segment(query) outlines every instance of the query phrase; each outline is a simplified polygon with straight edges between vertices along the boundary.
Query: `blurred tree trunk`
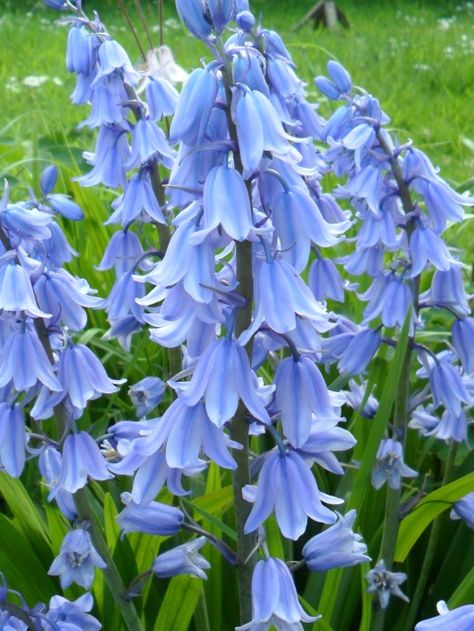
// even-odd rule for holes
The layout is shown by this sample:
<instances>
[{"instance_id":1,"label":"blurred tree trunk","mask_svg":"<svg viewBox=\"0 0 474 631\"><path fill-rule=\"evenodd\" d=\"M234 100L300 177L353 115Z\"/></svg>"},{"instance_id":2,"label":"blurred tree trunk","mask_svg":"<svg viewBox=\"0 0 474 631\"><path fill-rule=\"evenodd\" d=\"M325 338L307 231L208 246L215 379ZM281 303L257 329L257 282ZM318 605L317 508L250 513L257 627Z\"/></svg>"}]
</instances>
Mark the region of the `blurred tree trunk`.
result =
<instances>
[{"instance_id":1,"label":"blurred tree trunk","mask_svg":"<svg viewBox=\"0 0 474 631\"><path fill-rule=\"evenodd\" d=\"M294 26L295 30L299 29L311 20L314 22L314 28L322 27L332 28L340 24L346 28L350 28L350 23L344 13L338 8L333 0L321 0Z\"/></svg>"}]
</instances>

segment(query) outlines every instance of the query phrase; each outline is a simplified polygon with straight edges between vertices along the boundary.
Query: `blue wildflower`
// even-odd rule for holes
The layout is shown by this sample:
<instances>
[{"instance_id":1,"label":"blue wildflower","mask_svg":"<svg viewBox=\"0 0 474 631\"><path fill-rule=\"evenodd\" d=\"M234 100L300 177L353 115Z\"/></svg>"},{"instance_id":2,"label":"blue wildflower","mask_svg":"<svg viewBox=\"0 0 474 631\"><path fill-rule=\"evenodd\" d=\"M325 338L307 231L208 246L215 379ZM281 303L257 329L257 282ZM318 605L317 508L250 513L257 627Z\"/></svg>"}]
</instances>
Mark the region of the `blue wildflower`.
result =
<instances>
[{"instance_id":1,"label":"blue wildflower","mask_svg":"<svg viewBox=\"0 0 474 631\"><path fill-rule=\"evenodd\" d=\"M390 489L400 489L401 485L401 478L406 477L413 478L418 476L417 472L406 465L403 460L403 448L400 442L393 439L383 439L379 446L376 457L376 461L372 470L372 476L371 480L372 484L376 490L380 489L386 481Z\"/></svg>"},{"instance_id":2,"label":"blue wildflower","mask_svg":"<svg viewBox=\"0 0 474 631\"><path fill-rule=\"evenodd\" d=\"M174 535L179 531L184 520L184 514L178 509L168 505L153 501L146 505L139 505L133 502L129 493L122 493L121 497L126 506L117 517L120 526L125 533L132 532L141 532L150 534L167 536Z\"/></svg>"},{"instance_id":3,"label":"blue wildflower","mask_svg":"<svg viewBox=\"0 0 474 631\"><path fill-rule=\"evenodd\" d=\"M391 572L385 569L385 565L384 560L380 560L373 569L368 572L366 576L368 584L367 592L376 592L381 606L383 610L388 606L390 598L392 595L402 599L406 602L410 602L408 598L401 590L399 585L405 581L407 577L406 573L396 572Z\"/></svg>"},{"instance_id":4,"label":"blue wildflower","mask_svg":"<svg viewBox=\"0 0 474 631\"><path fill-rule=\"evenodd\" d=\"M461 361L465 372L469 374L474 373L474 319L470 317L459 319L457 318L452 328L452 342Z\"/></svg>"},{"instance_id":5,"label":"blue wildflower","mask_svg":"<svg viewBox=\"0 0 474 631\"><path fill-rule=\"evenodd\" d=\"M438 616L418 622L415 627L415 631L472 631L474 623L474 604L465 605L449 610L444 600L437 603Z\"/></svg>"},{"instance_id":6,"label":"blue wildflower","mask_svg":"<svg viewBox=\"0 0 474 631\"><path fill-rule=\"evenodd\" d=\"M51 491L50 498L52 499L56 496L57 492L62 489L70 493L74 493L78 490L86 485L88 477L95 480L104 480L112 478L114 476L108 471L107 466L98 446L94 440L87 432L82 431L75 434L71 434L67 436L64 442L62 454L62 471L56 487Z\"/></svg>"},{"instance_id":7,"label":"blue wildflower","mask_svg":"<svg viewBox=\"0 0 474 631\"><path fill-rule=\"evenodd\" d=\"M152 566L153 573L160 578L165 578L183 574L190 574L202 579L208 579L205 570L210 569L210 564L203 556L199 554L199 551L207 541L205 537L198 537L198 538L187 542L157 556Z\"/></svg>"},{"instance_id":8,"label":"blue wildflower","mask_svg":"<svg viewBox=\"0 0 474 631\"><path fill-rule=\"evenodd\" d=\"M156 377L146 377L132 386L131 386L128 393L136 409L137 415L140 418L145 416L157 406L161 400L165 391L165 385L163 381Z\"/></svg>"},{"instance_id":9,"label":"blue wildflower","mask_svg":"<svg viewBox=\"0 0 474 631\"><path fill-rule=\"evenodd\" d=\"M97 552L92 543L89 533L85 529L77 528L66 534L62 542L59 554L53 562L48 572L49 575L55 576L59 576L62 589L65 589L74 582L86 589L90 588L94 579L95 568L105 569L106 564Z\"/></svg>"},{"instance_id":10,"label":"blue wildflower","mask_svg":"<svg viewBox=\"0 0 474 631\"><path fill-rule=\"evenodd\" d=\"M461 499L454 503L450 515L451 519L463 519L466 524L472 529L474 530L474 492L471 492L461 498Z\"/></svg>"}]
</instances>

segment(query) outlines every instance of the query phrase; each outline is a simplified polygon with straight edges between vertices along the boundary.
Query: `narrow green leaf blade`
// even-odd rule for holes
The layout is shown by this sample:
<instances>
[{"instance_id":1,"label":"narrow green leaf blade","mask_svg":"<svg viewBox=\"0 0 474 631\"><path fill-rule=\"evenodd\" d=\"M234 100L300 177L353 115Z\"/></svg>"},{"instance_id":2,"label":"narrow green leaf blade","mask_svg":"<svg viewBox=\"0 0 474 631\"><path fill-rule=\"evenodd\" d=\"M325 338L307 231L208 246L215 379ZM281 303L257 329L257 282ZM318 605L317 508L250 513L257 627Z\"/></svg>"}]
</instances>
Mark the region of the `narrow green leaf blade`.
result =
<instances>
[{"instance_id":1,"label":"narrow green leaf blade","mask_svg":"<svg viewBox=\"0 0 474 631\"><path fill-rule=\"evenodd\" d=\"M159 614L154 627L154 631L187 631L201 595L202 584L200 580L195 577L187 575L181 575L173 578L170 582L161 605Z\"/></svg>"}]
</instances>

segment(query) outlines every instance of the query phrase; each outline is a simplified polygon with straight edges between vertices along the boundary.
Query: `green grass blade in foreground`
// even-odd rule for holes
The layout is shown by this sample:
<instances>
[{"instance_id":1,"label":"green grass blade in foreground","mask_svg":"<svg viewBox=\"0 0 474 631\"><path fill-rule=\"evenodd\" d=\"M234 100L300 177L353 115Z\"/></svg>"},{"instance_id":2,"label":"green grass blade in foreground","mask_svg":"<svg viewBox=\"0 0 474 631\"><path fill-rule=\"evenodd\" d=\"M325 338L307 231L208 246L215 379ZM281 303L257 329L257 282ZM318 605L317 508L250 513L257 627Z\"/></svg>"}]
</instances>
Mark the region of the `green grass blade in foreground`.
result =
<instances>
[{"instance_id":1,"label":"green grass blade in foreground","mask_svg":"<svg viewBox=\"0 0 474 631\"><path fill-rule=\"evenodd\" d=\"M467 494L474 491L474 472L456 480L430 493L420 501L411 513L402 520L398 536L395 557L395 562L403 562L418 539L435 518L450 507L452 503L460 499Z\"/></svg>"},{"instance_id":2,"label":"green grass blade in foreground","mask_svg":"<svg viewBox=\"0 0 474 631\"><path fill-rule=\"evenodd\" d=\"M154 631L187 631L190 622L197 606L202 591L201 581L192 576L186 575L176 576L170 581L160 608L159 614L154 627Z\"/></svg>"},{"instance_id":3,"label":"green grass blade in foreground","mask_svg":"<svg viewBox=\"0 0 474 631\"><path fill-rule=\"evenodd\" d=\"M474 602L474 566L466 575L454 592L448 602L449 609L455 608L464 604L468 604Z\"/></svg>"},{"instance_id":4,"label":"green grass blade in foreground","mask_svg":"<svg viewBox=\"0 0 474 631\"><path fill-rule=\"evenodd\" d=\"M370 486L370 476L380 442L383 438L386 427L391 414L407 348L411 313L409 312L403 327L390 367L384 387L377 412L372 422L369 436L364 449L360 467L355 476L352 490L347 503L347 511L353 508L358 511L362 509L368 484ZM342 574L342 570L336 569L328 572L320 602L319 611L327 621L331 620Z\"/></svg>"}]
</instances>

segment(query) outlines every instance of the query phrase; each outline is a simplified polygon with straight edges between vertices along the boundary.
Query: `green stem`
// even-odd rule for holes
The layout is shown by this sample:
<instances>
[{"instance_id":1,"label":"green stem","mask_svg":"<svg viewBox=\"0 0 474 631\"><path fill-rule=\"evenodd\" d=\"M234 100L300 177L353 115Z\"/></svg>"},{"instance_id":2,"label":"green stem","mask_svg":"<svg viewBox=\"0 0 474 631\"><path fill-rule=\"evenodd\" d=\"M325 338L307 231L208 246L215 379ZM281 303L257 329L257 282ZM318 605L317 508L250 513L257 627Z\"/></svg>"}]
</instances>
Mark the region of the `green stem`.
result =
<instances>
[{"instance_id":1,"label":"green stem","mask_svg":"<svg viewBox=\"0 0 474 631\"><path fill-rule=\"evenodd\" d=\"M410 631L413 627L430 573L437 547L442 521L440 516L433 522L421 570L417 580L417 586L409 608L405 625L405 630ZM458 443L452 442L450 446L442 482L442 486L446 485L451 478L454 466Z\"/></svg>"},{"instance_id":2,"label":"green stem","mask_svg":"<svg viewBox=\"0 0 474 631\"><path fill-rule=\"evenodd\" d=\"M237 537L237 549L238 555L242 562L237 568L237 575L240 610L240 621L243 625L252 618L252 594L251 587L253 570L256 562L256 557L252 553L257 543L257 533L244 534L244 526L251 509L251 505L243 499L242 492L245 485L250 484L250 468L249 437L247 412L245 408L241 402L231 424L230 431L231 439L242 445L242 450L235 450L234 455L237 466L232 475L232 479ZM236 317L235 331L236 337L249 326L252 318L253 288L252 265L252 242L244 241L236 244L237 264L237 276L239 287L239 293L244 297L246 302L244 307L238 310ZM223 75L227 101L226 112L230 138L237 144L237 135L236 128L231 116L230 110L232 98L232 71L228 64L223 68ZM239 173L244 172L239 152L234 150L234 164ZM247 355L251 358L253 340L250 340L246 347ZM247 191L252 204L251 186L250 182L246 181Z\"/></svg>"},{"instance_id":3,"label":"green stem","mask_svg":"<svg viewBox=\"0 0 474 631\"><path fill-rule=\"evenodd\" d=\"M128 631L144 631L135 608L131 600L127 598L127 589L119 573L95 515L88 497L88 492L86 488L82 488L74 494L74 499L79 518L89 521L91 527L90 530L91 539L95 548L106 564L108 566L102 570L104 574L108 587L113 598L121 613L122 618Z\"/></svg>"}]
</instances>

